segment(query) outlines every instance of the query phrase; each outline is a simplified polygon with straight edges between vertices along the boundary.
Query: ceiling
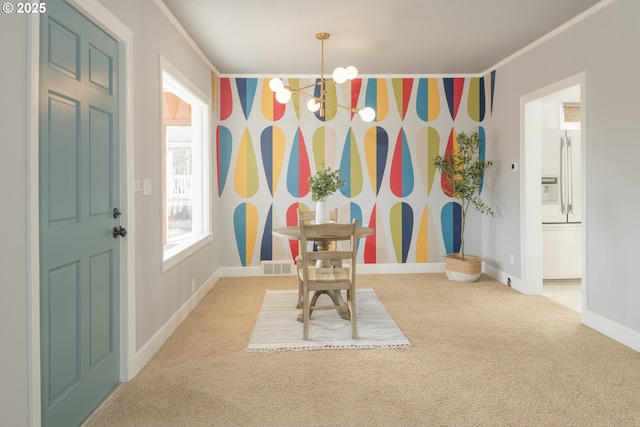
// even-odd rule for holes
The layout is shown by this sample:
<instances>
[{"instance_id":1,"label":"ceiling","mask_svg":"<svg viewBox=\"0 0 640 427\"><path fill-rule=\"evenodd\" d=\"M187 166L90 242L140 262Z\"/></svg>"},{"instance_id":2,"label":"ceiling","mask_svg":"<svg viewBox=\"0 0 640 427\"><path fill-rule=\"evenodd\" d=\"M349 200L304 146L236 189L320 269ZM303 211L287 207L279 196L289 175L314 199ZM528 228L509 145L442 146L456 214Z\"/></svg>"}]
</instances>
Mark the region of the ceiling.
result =
<instances>
[{"instance_id":1,"label":"ceiling","mask_svg":"<svg viewBox=\"0 0 640 427\"><path fill-rule=\"evenodd\" d=\"M588 9L601 0L261 0L162 0L219 72L224 75L318 75L321 67L321 42L314 36L320 32L330 33L331 37L324 42L325 73L338 66L356 65L361 75L454 75L483 73L504 59Z\"/></svg>"}]
</instances>

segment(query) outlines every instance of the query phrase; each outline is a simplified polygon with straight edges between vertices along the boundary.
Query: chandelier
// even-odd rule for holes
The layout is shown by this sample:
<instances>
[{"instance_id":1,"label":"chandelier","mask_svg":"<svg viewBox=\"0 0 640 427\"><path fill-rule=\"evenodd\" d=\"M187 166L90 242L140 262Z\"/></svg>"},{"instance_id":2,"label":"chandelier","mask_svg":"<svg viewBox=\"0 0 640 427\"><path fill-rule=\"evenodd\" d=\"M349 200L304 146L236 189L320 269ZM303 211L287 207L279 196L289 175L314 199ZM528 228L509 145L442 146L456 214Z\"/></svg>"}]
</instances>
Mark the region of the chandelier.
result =
<instances>
[{"instance_id":1,"label":"chandelier","mask_svg":"<svg viewBox=\"0 0 640 427\"><path fill-rule=\"evenodd\" d=\"M321 55L321 69L320 80L313 84L299 88L294 88L285 85L281 78L274 78L270 80L269 85L270 89L275 93L275 97L278 102L285 105L291 98L292 94L300 94L311 98L306 105L311 112L319 112L319 117L324 117L325 113L325 103L349 110L353 113L359 115L364 122L370 122L374 120L375 116L375 111L370 106L362 109L353 108L336 103L326 98L327 92L332 89L335 84L340 84L356 78L358 74L356 67L350 66L345 68L339 67L333 71L331 79L325 79L324 74L324 43L331 35L327 33L317 33L316 38L321 41L322 46ZM303 90L320 86L319 97L305 92Z\"/></svg>"}]
</instances>

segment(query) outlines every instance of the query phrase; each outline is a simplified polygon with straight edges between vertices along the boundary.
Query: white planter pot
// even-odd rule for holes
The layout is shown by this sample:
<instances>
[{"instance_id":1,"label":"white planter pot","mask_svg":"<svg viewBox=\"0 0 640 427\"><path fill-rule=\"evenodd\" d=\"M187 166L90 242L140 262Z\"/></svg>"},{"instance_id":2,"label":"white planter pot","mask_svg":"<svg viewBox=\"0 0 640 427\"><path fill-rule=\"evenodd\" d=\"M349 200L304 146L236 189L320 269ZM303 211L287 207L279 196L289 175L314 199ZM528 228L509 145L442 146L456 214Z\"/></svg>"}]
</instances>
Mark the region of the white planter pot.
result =
<instances>
[{"instance_id":1,"label":"white planter pot","mask_svg":"<svg viewBox=\"0 0 640 427\"><path fill-rule=\"evenodd\" d=\"M455 253L454 254L445 255L445 271L448 279L452 281L461 282L474 282L480 278L483 259L479 257L471 255L465 255L465 261L461 260L460 255Z\"/></svg>"},{"instance_id":2,"label":"white planter pot","mask_svg":"<svg viewBox=\"0 0 640 427\"><path fill-rule=\"evenodd\" d=\"M327 205L326 201L317 201L316 208L316 217L315 222L318 223L326 223L330 222L328 205Z\"/></svg>"}]
</instances>

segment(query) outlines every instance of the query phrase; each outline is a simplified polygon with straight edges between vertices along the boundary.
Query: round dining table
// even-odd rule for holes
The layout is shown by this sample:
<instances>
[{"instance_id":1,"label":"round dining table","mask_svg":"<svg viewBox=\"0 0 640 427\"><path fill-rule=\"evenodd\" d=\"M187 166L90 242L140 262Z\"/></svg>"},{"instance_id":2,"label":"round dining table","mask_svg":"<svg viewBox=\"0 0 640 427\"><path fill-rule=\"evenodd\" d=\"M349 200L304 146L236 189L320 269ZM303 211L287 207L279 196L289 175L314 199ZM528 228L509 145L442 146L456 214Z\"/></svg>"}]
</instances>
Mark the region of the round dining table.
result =
<instances>
[{"instance_id":1,"label":"round dining table","mask_svg":"<svg viewBox=\"0 0 640 427\"><path fill-rule=\"evenodd\" d=\"M272 234L275 236L289 239L290 240L300 240L301 236L300 227L297 225L293 226L289 226L277 227L272 229ZM373 235L375 230L373 228L369 227L358 226L356 230L356 236L358 239L367 237ZM325 242L330 242L334 240L331 235L327 235L325 239L320 240L316 241L319 248L324 247L329 245Z\"/></svg>"},{"instance_id":2,"label":"round dining table","mask_svg":"<svg viewBox=\"0 0 640 427\"><path fill-rule=\"evenodd\" d=\"M292 240L301 240L301 231L299 225L289 226L277 227L272 229L272 235ZM339 291L316 291L312 299L312 305L314 305L316 301L321 294L325 294L329 296L335 305L343 305L344 302ZM373 235L376 231L370 227L357 226L356 231L356 239L364 238ZM320 239L322 240L316 239L315 241L319 251L324 250L328 250L331 243L335 238L335 236L327 235L326 238ZM349 320L349 314L340 312L340 316L346 320ZM297 320L301 321L301 315L299 315Z\"/></svg>"}]
</instances>

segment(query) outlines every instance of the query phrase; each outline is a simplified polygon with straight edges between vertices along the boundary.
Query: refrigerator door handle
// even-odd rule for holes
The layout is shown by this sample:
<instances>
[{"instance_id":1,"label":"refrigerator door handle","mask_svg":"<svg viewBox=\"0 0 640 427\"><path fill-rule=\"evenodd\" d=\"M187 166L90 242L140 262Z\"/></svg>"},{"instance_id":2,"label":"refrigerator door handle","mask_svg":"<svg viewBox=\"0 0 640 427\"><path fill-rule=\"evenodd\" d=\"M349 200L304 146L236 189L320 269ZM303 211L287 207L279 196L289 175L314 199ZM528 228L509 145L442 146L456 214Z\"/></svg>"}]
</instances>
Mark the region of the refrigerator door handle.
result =
<instances>
[{"instance_id":1,"label":"refrigerator door handle","mask_svg":"<svg viewBox=\"0 0 640 427\"><path fill-rule=\"evenodd\" d=\"M567 169L566 173L567 183L567 213L572 215L573 211L572 204L573 206L573 179L572 162L573 162L571 141L571 137L567 136L566 140L567 152Z\"/></svg>"},{"instance_id":2,"label":"refrigerator door handle","mask_svg":"<svg viewBox=\"0 0 640 427\"><path fill-rule=\"evenodd\" d=\"M560 150L560 202L561 212L563 215L567 213L566 210L566 142L564 137L561 137Z\"/></svg>"}]
</instances>

